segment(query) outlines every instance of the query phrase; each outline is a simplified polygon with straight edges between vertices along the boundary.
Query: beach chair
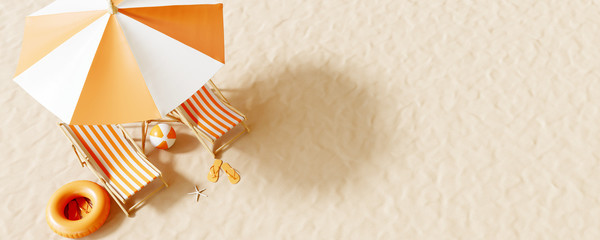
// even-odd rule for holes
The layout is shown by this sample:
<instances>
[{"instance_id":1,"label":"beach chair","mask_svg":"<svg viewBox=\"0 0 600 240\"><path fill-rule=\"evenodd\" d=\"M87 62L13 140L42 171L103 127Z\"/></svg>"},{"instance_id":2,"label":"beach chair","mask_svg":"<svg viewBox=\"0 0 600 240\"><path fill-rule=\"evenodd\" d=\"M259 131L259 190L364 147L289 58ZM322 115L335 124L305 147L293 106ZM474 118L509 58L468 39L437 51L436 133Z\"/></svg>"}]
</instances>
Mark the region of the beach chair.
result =
<instances>
[{"instance_id":1,"label":"beach chair","mask_svg":"<svg viewBox=\"0 0 600 240\"><path fill-rule=\"evenodd\" d=\"M124 129L119 125L68 125L60 122L59 127L70 141L75 152L82 166L87 166L92 172L103 184L111 196L127 216L150 197L168 185L164 180L160 171L148 161L146 157ZM132 196L157 178L162 181L162 185L134 204ZM131 202L132 206L127 209L126 205Z\"/></svg>"},{"instance_id":2,"label":"beach chair","mask_svg":"<svg viewBox=\"0 0 600 240\"><path fill-rule=\"evenodd\" d=\"M246 123L246 116L230 105L229 101L223 95L211 79L210 81L182 104L168 114L166 119L149 120L142 123L142 149L145 149L145 139L148 131L148 127L151 122L181 122L191 129L204 147L211 153L214 159L218 152L226 148L245 133L251 132ZM241 124L245 129L215 149L214 143L227 132L239 124Z\"/></svg>"}]
</instances>

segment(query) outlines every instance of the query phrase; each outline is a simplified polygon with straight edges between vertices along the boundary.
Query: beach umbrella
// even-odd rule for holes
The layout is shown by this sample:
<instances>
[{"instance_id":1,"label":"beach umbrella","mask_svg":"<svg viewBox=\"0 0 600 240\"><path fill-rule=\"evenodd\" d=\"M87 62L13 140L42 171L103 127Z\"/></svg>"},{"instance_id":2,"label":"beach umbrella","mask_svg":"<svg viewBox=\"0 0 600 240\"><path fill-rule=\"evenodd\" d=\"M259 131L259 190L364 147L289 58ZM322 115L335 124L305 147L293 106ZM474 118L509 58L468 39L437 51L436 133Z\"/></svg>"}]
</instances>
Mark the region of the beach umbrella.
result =
<instances>
[{"instance_id":1,"label":"beach umbrella","mask_svg":"<svg viewBox=\"0 0 600 240\"><path fill-rule=\"evenodd\" d=\"M63 121L70 124L109 124L133 122L163 117L200 89L224 64L223 5L212 0L58 0L26 18L23 43L14 81L40 103Z\"/></svg>"}]
</instances>

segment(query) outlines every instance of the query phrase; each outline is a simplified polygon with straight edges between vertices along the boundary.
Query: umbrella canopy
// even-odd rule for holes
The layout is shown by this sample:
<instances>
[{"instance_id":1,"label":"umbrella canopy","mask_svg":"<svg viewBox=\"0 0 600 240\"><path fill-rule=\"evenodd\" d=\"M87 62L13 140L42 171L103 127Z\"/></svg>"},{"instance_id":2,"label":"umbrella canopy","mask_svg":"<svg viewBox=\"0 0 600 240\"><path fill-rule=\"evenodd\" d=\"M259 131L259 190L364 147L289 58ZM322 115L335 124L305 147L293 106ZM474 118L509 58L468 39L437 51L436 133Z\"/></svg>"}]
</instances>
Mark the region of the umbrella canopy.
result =
<instances>
[{"instance_id":1,"label":"umbrella canopy","mask_svg":"<svg viewBox=\"0 0 600 240\"><path fill-rule=\"evenodd\" d=\"M75 124L109 124L133 122L162 117L182 103L204 85L224 64L224 45L222 4L212 0L112 0L58 0L27 17L22 48L14 80L40 103L66 123Z\"/></svg>"}]
</instances>

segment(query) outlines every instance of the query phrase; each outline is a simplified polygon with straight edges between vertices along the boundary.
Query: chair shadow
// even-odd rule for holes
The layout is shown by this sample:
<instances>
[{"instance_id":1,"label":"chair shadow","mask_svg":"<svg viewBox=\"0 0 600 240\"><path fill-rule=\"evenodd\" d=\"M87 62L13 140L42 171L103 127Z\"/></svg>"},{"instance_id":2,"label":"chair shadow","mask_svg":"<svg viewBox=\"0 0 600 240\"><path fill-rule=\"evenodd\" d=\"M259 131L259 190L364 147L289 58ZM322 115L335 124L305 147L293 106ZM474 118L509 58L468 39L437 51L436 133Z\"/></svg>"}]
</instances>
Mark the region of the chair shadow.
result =
<instances>
[{"instance_id":1,"label":"chair shadow","mask_svg":"<svg viewBox=\"0 0 600 240\"><path fill-rule=\"evenodd\" d=\"M127 217L111 197L110 211L109 215L102 226L95 232L91 236L94 238L100 238L107 237L111 234L117 229L121 227L121 224Z\"/></svg>"},{"instance_id":2,"label":"chair shadow","mask_svg":"<svg viewBox=\"0 0 600 240\"><path fill-rule=\"evenodd\" d=\"M166 155L157 156L160 154L153 154L148 156L149 160L161 171L165 180L169 186L168 188L162 190L162 192L154 196L138 209L142 210L145 205L151 205L157 209L159 213L169 212L169 208L173 207L176 203L185 199L186 193L190 192L190 187L195 185L191 180L176 171L173 165L176 160L176 155L172 155L164 156Z\"/></svg>"},{"instance_id":3,"label":"chair shadow","mask_svg":"<svg viewBox=\"0 0 600 240\"><path fill-rule=\"evenodd\" d=\"M176 154L181 153L185 153L196 150L200 147L200 145L197 138L194 136L190 134L177 132L176 141L174 145L169 149L169 152ZM189 129L184 129L187 130Z\"/></svg>"},{"instance_id":4,"label":"chair shadow","mask_svg":"<svg viewBox=\"0 0 600 240\"><path fill-rule=\"evenodd\" d=\"M250 178L257 178L277 188L275 192L288 191L293 188L305 191L333 192L349 183L359 182L373 174L375 168L368 165L375 160L379 153L385 152L390 145L380 132L391 127L378 125L377 118L382 103L376 99L376 89L359 86L361 75L342 70L338 71L321 68L312 64L307 64L300 67L272 66L268 69L281 69L280 71L263 76L242 92L226 94L232 104L247 114L251 132L232 147L259 161L246 164L258 176L244 176L246 181L254 181Z\"/></svg>"}]
</instances>

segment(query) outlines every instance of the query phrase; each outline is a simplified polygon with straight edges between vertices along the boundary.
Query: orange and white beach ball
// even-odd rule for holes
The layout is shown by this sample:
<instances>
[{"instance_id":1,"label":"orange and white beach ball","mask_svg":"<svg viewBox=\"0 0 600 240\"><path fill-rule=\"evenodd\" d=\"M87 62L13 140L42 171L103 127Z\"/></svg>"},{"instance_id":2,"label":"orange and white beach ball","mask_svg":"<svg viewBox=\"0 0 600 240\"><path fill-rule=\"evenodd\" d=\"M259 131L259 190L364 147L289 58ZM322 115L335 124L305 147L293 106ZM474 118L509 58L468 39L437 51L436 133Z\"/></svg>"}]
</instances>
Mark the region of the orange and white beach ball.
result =
<instances>
[{"instance_id":1,"label":"orange and white beach ball","mask_svg":"<svg viewBox=\"0 0 600 240\"><path fill-rule=\"evenodd\" d=\"M169 124L159 123L153 127L149 133L149 138L152 145L157 148L166 150L172 146L175 142L176 138L176 134L174 129Z\"/></svg>"}]
</instances>

